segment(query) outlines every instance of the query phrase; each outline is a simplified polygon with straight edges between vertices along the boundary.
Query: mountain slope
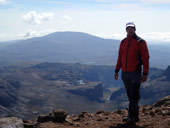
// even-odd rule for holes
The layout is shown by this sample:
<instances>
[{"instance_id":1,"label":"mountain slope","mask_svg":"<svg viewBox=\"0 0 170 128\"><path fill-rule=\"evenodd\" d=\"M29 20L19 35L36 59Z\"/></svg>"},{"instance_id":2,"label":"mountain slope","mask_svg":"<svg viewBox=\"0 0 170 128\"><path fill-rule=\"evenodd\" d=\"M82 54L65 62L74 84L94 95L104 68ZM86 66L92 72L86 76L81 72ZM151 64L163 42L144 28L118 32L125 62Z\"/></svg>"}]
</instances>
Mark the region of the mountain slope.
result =
<instances>
[{"instance_id":1,"label":"mountain slope","mask_svg":"<svg viewBox=\"0 0 170 128\"><path fill-rule=\"evenodd\" d=\"M0 65L7 65L8 63L29 62L60 62L73 63L77 63L77 62L86 64L105 65L115 65L117 60L117 56L120 42L120 40L106 39L101 38L84 33L80 32L56 32L51 34L41 37L32 38L30 39L7 42L0 43ZM166 68L170 61L169 57L170 51L169 52L170 45L165 46L160 43L159 45L148 45L148 46L150 53L150 66L153 67Z\"/></svg>"},{"instance_id":2,"label":"mountain slope","mask_svg":"<svg viewBox=\"0 0 170 128\"><path fill-rule=\"evenodd\" d=\"M18 43L12 44L11 45L0 50L0 61L12 61L16 62L23 61L38 61L45 62L43 61L54 62L75 62L100 64L109 63L113 62L112 52L115 47L114 45L119 45L119 41L117 40L113 40L105 39L93 36L85 33L75 32L55 32L57 33L53 33L46 36L34 38L29 39L20 41ZM110 58L105 59L106 56Z\"/></svg>"},{"instance_id":3,"label":"mountain slope","mask_svg":"<svg viewBox=\"0 0 170 128\"><path fill-rule=\"evenodd\" d=\"M40 63L42 64L32 65L28 67L22 66L4 67L0 68L0 106L7 109L0 109L0 117L9 116L11 115L26 119L27 118L35 117L39 113L47 113L49 109L57 108L61 108L66 110L70 113L78 113L84 110L91 112L95 111L99 108L104 108L103 101L104 103L103 95L104 89L109 86L113 85L113 74L114 70L112 66L97 66L77 64L52 63Z\"/></svg>"},{"instance_id":4,"label":"mountain slope","mask_svg":"<svg viewBox=\"0 0 170 128\"><path fill-rule=\"evenodd\" d=\"M20 66L6 67L0 68L0 100L1 110L0 117L5 116L13 115L17 116L21 118L30 118L31 116L35 117L39 113L47 113L49 109L57 109L61 108L66 110L70 113L78 113L84 110L91 112L98 110L96 109L109 110L113 110L117 108L123 108L127 107L128 103L126 94L124 88L119 90L115 91L115 89L119 89L122 85L122 80L117 81L113 79L114 71L114 66L105 66L87 65L81 64L47 63L40 63L42 64L31 65L27 67L25 66ZM169 66L166 71L154 68L151 68L150 71L149 81L141 87L142 95L141 104L150 104L162 97L169 95L169 76ZM109 98L114 100L112 101L108 101L108 98L113 91L112 97Z\"/></svg>"}]
</instances>

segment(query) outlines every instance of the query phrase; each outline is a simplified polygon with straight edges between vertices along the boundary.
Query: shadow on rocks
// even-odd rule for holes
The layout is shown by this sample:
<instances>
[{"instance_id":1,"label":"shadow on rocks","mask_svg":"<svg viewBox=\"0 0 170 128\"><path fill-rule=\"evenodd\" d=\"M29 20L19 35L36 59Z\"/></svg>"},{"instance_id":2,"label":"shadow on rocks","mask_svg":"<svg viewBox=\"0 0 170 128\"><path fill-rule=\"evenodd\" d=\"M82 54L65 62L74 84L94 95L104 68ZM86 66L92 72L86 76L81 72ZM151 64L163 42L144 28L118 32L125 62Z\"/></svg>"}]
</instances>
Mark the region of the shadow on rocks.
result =
<instances>
[{"instance_id":1,"label":"shadow on rocks","mask_svg":"<svg viewBox=\"0 0 170 128\"><path fill-rule=\"evenodd\" d=\"M123 124L117 124L117 126L111 126L108 128L145 128L143 127L138 126L135 124L125 123Z\"/></svg>"}]
</instances>

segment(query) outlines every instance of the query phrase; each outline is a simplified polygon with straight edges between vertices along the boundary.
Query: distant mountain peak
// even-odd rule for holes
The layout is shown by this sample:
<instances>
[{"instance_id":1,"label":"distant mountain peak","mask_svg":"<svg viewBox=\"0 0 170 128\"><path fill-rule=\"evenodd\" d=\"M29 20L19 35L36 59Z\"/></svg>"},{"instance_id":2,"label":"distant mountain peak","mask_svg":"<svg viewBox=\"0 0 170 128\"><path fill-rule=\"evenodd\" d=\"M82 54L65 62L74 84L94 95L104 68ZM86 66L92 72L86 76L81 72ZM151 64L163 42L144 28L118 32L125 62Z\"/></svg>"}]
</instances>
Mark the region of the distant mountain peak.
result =
<instances>
[{"instance_id":1,"label":"distant mountain peak","mask_svg":"<svg viewBox=\"0 0 170 128\"><path fill-rule=\"evenodd\" d=\"M40 37L41 38L46 38L51 37L49 38L54 37L62 38L60 37L70 38L74 38L72 37L79 38L95 38L104 39L104 38L93 35L83 32L68 31L60 31L62 32L58 31L60 32L56 32Z\"/></svg>"}]
</instances>

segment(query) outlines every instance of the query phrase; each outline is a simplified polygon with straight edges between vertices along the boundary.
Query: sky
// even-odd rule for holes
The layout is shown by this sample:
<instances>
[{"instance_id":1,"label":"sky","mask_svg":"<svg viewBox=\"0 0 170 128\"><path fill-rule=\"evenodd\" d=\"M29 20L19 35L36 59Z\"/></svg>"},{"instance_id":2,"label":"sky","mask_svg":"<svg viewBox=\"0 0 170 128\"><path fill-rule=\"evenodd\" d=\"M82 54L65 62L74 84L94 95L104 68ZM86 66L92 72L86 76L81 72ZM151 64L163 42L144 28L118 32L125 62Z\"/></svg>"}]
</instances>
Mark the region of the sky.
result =
<instances>
[{"instance_id":1,"label":"sky","mask_svg":"<svg viewBox=\"0 0 170 128\"><path fill-rule=\"evenodd\" d=\"M0 0L0 42L5 41L21 39L25 39L33 37L39 37L53 32L64 31L68 31L83 32L97 36L110 39L118 39L120 40L126 37L125 24L128 22L134 22L136 25L136 31L137 35L144 39L149 43L155 42L164 43L170 43L170 0Z\"/></svg>"}]
</instances>

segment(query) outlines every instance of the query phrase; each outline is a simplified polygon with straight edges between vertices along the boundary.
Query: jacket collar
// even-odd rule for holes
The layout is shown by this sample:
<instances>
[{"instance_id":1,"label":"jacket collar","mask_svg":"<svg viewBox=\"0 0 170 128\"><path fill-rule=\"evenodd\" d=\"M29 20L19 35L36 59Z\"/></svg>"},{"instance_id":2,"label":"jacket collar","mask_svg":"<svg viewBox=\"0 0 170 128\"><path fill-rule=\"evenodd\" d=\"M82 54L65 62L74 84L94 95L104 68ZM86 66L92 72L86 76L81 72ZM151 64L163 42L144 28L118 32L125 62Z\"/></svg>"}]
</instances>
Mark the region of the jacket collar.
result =
<instances>
[{"instance_id":1,"label":"jacket collar","mask_svg":"<svg viewBox=\"0 0 170 128\"><path fill-rule=\"evenodd\" d=\"M134 35L130 36L127 35L127 38L132 38L136 39L137 36L136 33Z\"/></svg>"}]
</instances>

